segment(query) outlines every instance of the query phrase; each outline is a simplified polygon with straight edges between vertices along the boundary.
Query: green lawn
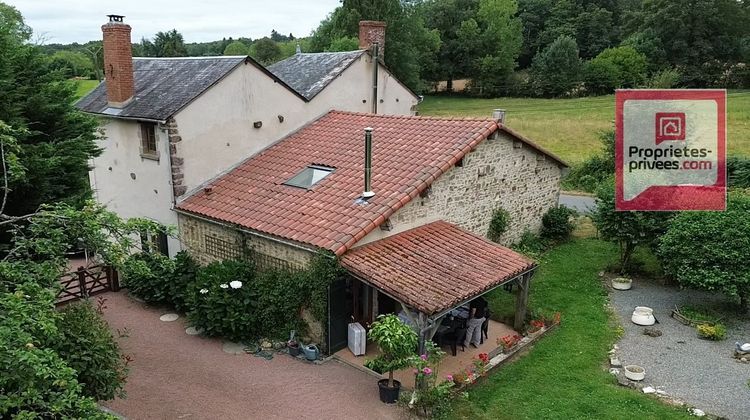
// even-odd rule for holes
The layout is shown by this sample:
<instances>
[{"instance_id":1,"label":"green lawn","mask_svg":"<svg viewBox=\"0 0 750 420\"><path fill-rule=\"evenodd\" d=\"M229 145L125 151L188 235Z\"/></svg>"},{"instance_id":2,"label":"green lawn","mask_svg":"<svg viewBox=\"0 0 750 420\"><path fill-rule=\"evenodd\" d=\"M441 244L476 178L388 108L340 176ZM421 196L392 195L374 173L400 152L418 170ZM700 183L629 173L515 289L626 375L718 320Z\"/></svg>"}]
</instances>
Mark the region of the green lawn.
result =
<instances>
[{"instance_id":1,"label":"green lawn","mask_svg":"<svg viewBox=\"0 0 750 420\"><path fill-rule=\"evenodd\" d=\"M614 111L614 95L607 96L567 99L510 98L482 99L453 96L427 96L419 107L421 115L451 116L490 117L493 108L506 108L508 126L522 133L572 164L580 163L587 157L595 153L600 146L597 135L601 130L613 129ZM728 97L728 154L750 155L750 91L730 91Z\"/></svg>"},{"instance_id":2,"label":"green lawn","mask_svg":"<svg viewBox=\"0 0 750 420\"><path fill-rule=\"evenodd\" d=\"M610 244L594 239L577 239L549 251L544 257L538 273L532 281L531 306L544 312L561 311L562 323L559 328L544 338L525 356L491 374L470 389L468 399L457 399L449 418L522 419L671 419L688 417L685 409L672 407L636 391L620 387L606 370L607 353L618 334L606 306L608 297L596 273L616 258L616 248ZM495 313L503 313L503 306L512 305L508 293L503 290L496 290L489 302Z\"/></svg>"},{"instance_id":3,"label":"green lawn","mask_svg":"<svg viewBox=\"0 0 750 420\"><path fill-rule=\"evenodd\" d=\"M75 79L77 80L72 80L76 85L76 100L82 97L88 93L96 87L100 83L96 80L81 80Z\"/></svg>"}]
</instances>

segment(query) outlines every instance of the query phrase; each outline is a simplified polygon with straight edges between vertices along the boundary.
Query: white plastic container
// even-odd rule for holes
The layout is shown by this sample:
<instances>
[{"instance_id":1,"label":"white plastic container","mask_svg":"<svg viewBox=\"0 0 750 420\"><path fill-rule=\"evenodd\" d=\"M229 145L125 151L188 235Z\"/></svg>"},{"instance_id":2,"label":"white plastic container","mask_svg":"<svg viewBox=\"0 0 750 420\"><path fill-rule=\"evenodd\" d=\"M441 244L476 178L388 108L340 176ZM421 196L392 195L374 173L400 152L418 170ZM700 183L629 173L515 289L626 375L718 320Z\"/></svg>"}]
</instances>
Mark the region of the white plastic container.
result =
<instances>
[{"instance_id":1,"label":"white plastic container","mask_svg":"<svg viewBox=\"0 0 750 420\"><path fill-rule=\"evenodd\" d=\"M640 366L636 365L626 365L624 368L625 372L625 376L629 379L635 381L642 381L645 377L645 369Z\"/></svg>"},{"instance_id":2,"label":"white plastic container","mask_svg":"<svg viewBox=\"0 0 750 420\"><path fill-rule=\"evenodd\" d=\"M655 318L653 314L653 309L649 307L637 306L634 311L631 317L631 321L637 325L646 326L655 325Z\"/></svg>"},{"instance_id":3,"label":"white plastic container","mask_svg":"<svg viewBox=\"0 0 750 420\"><path fill-rule=\"evenodd\" d=\"M366 331L364 327L358 323L350 323L348 326L348 347L352 353L356 356L364 355L366 352Z\"/></svg>"}]
</instances>

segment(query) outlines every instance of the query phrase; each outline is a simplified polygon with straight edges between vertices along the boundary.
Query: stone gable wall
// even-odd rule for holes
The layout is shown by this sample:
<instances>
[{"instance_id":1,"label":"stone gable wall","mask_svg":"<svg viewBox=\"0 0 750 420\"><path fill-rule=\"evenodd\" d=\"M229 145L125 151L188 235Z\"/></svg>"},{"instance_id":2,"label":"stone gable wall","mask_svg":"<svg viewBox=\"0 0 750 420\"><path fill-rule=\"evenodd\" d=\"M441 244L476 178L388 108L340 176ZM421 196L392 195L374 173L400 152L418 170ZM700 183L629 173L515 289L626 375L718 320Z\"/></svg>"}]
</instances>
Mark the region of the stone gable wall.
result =
<instances>
[{"instance_id":1,"label":"stone gable wall","mask_svg":"<svg viewBox=\"0 0 750 420\"><path fill-rule=\"evenodd\" d=\"M417 197L390 217L391 231L377 229L365 237L358 245L370 242L440 219L454 223L474 233L486 236L492 213L499 206L511 213L508 230L501 240L506 246L518 241L525 230L539 231L543 214L558 203L560 188L561 169L558 164L535 150L503 133L499 133L479 144L476 149L465 156L461 167L453 167L434 182L427 197Z\"/></svg>"}]
</instances>

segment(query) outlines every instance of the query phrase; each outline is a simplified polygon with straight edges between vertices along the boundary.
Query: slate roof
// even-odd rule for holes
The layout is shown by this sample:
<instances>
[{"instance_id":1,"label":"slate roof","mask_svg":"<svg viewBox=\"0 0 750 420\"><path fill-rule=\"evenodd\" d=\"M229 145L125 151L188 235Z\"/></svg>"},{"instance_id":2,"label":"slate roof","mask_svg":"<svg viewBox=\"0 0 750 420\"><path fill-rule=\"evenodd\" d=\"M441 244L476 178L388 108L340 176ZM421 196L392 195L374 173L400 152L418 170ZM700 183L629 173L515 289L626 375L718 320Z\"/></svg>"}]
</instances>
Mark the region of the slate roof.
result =
<instances>
[{"instance_id":1,"label":"slate roof","mask_svg":"<svg viewBox=\"0 0 750 420\"><path fill-rule=\"evenodd\" d=\"M366 53L365 49L345 52L309 53L299 53L269 66L267 69L308 100L312 99L356 60Z\"/></svg>"},{"instance_id":2,"label":"slate roof","mask_svg":"<svg viewBox=\"0 0 750 420\"><path fill-rule=\"evenodd\" d=\"M98 85L94 90L77 102L76 106L86 112L124 118L142 119L163 121L170 117L239 65L249 59L244 56L224 56L218 57L156 58L133 58L135 97L131 102L120 110L107 110L106 81Z\"/></svg>"},{"instance_id":3,"label":"slate roof","mask_svg":"<svg viewBox=\"0 0 750 420\"><path fill-rule=\"evenodd\" d=\"M341 263L348 271L389 295L427 315L441 313L484 293L536 267L535 263L522 255L442 220L415 228L351 250L341 257Z\"/></svg>"},{"instance_id":4,"label":"slate roof","mask_svg":"<svg viewBox=\"0 0 750 420\"><path fill-rule=\"evenodd\" d=\"M498 129L498 124L492 119L462 119L385 115L332 111L240 164L179 203L178 210L238 225L242 227L311 246L330 250L341 255L421 192L466 154ZM363 192L364 127L373 127L373 169L372 186L375 196L363 204L357 201ZM333 167L333 172L308 190L282 184L311 164Z\"/></svg>"}]
</instances>

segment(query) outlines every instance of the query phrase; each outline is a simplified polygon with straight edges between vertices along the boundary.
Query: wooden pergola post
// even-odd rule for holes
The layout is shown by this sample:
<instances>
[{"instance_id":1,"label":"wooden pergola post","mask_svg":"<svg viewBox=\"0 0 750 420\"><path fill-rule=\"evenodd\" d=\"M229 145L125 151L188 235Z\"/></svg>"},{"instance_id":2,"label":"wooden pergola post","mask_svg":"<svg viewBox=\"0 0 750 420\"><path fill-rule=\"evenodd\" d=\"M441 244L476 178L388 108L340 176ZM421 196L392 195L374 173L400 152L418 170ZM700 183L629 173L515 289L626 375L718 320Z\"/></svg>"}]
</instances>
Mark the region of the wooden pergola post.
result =
<instances>
[{"instance_id":1,"label":"wooden pergola post","mask_svg":"<svg viewBox=\"0 0 750 420\"><path fill-rule=\"evenodd\" d=\"M533 273L527 273L517 279L518 292L516 298L514 325L514 329L520 332L524 325L528 306L528 301L530 281Z\"/></svg>"}]
</instances>

